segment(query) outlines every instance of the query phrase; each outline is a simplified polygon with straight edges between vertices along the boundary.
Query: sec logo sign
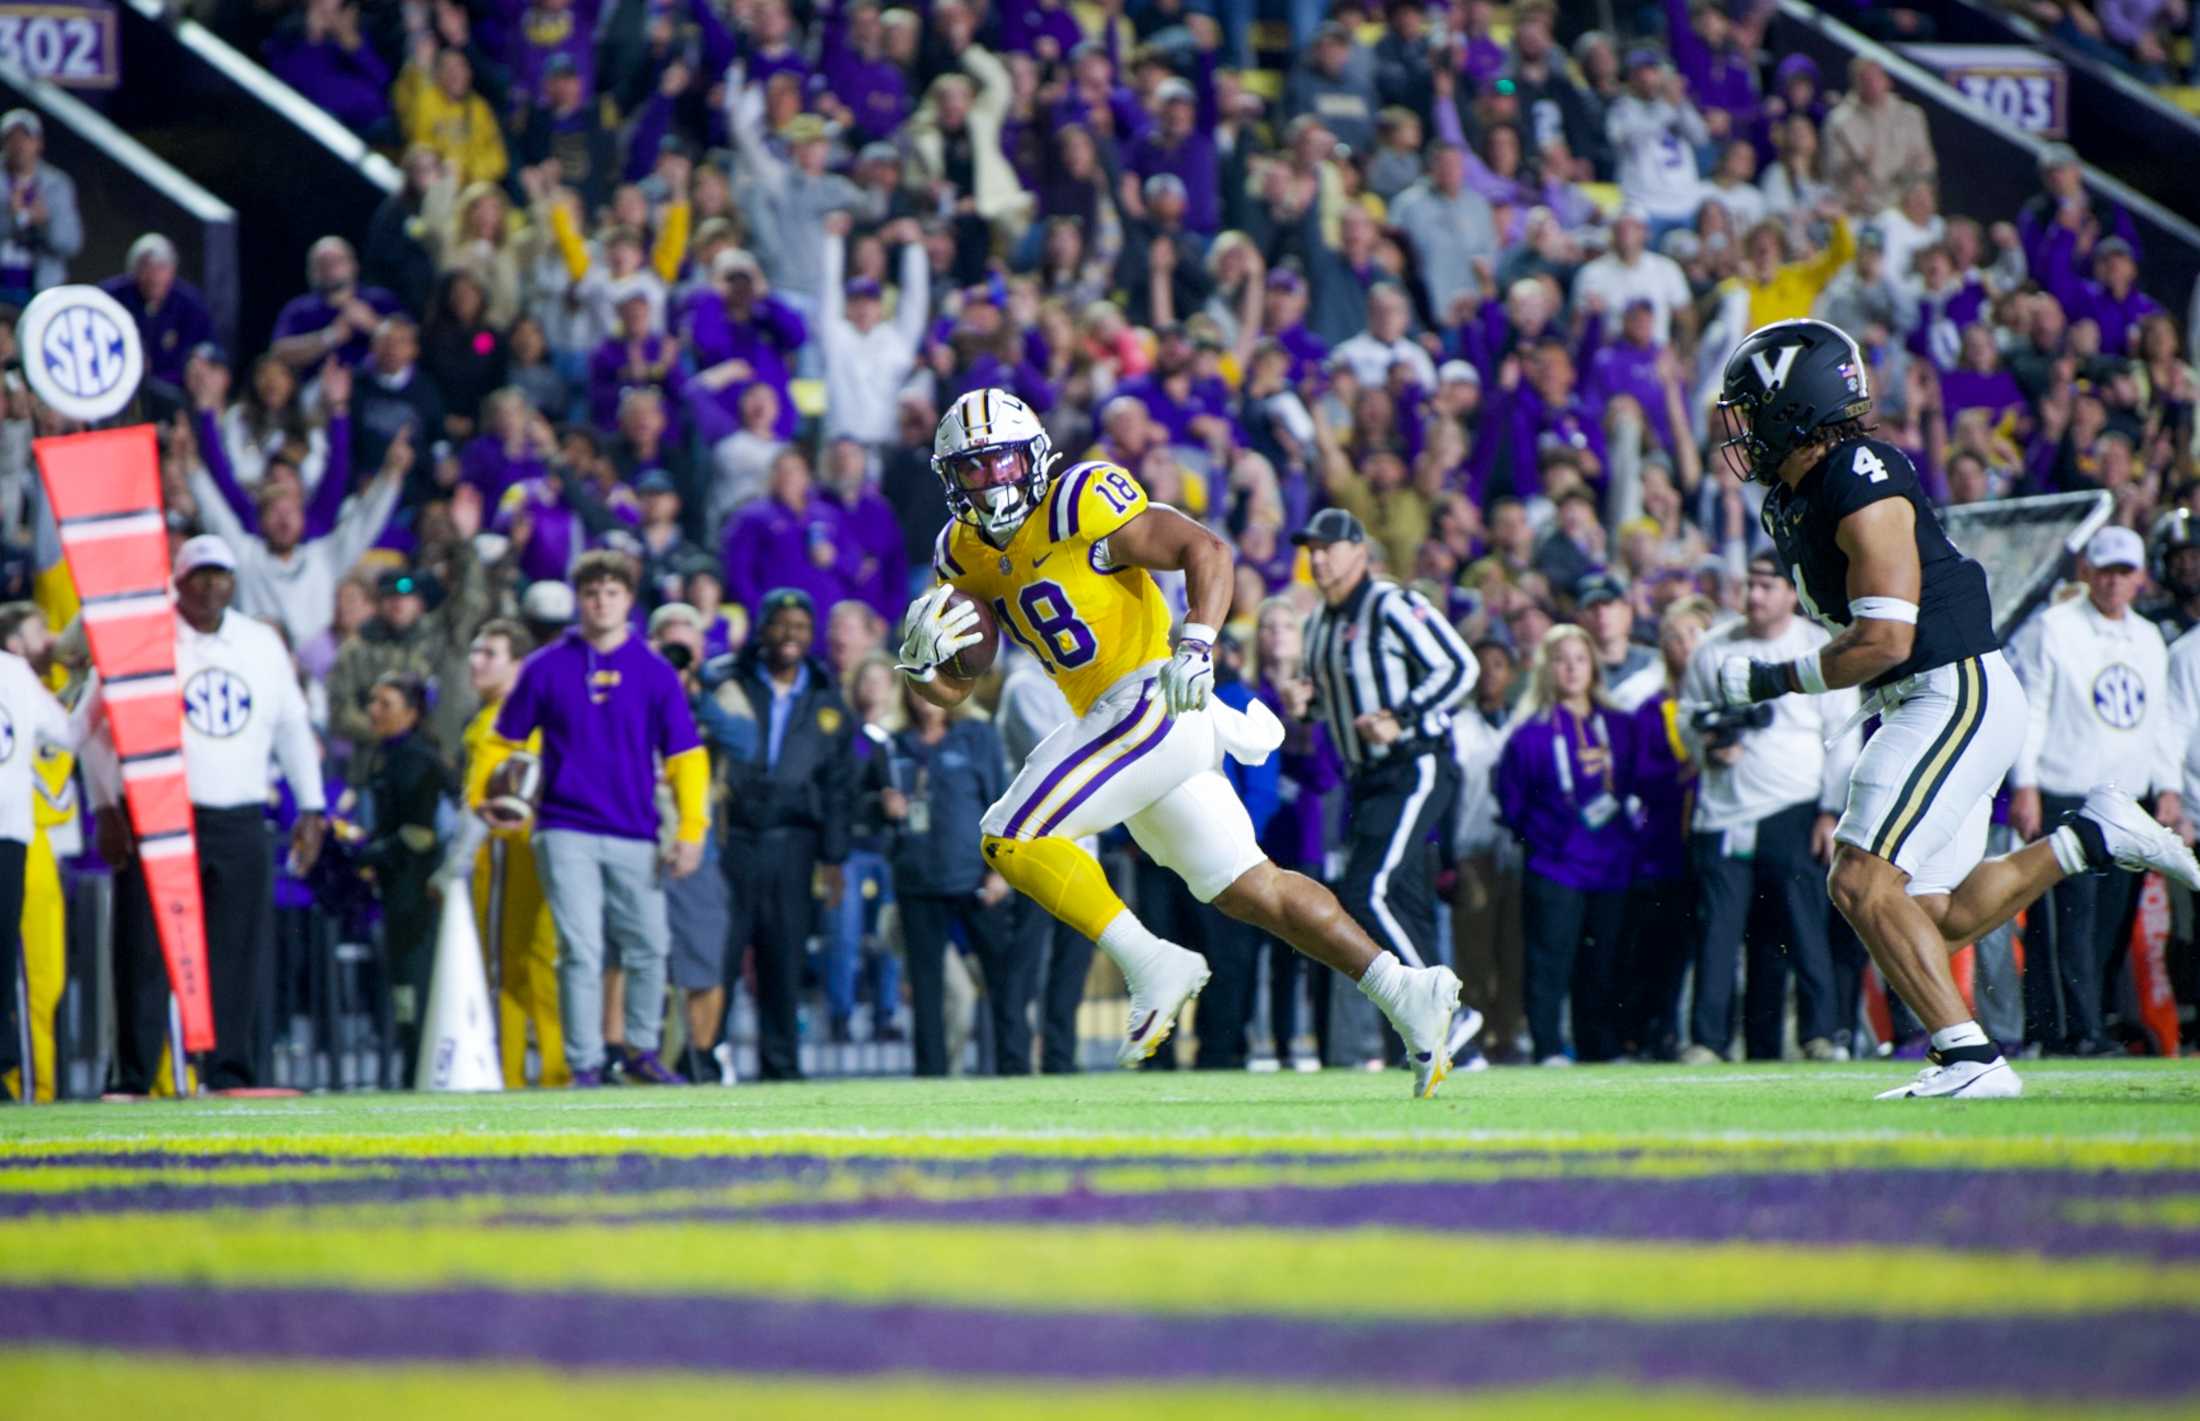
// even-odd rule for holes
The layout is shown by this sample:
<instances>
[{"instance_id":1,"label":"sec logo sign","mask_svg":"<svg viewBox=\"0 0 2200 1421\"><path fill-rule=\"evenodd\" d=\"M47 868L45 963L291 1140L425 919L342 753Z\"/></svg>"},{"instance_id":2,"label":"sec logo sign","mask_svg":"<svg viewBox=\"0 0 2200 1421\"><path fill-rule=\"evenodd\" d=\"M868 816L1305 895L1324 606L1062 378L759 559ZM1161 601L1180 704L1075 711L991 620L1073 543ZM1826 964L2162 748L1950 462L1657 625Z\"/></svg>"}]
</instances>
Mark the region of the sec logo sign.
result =
<instances>
[{"instance_id":1,"label":"sec logo sign","mask_svg":"<svg viewBox=\"0 0 2200 1421\"><path fill-rule=\"evenodd\" d=\"M250 721L253 705L250 689L242 679L221 668L207 668L193 676L184 689L184 710L187 723L199 733L216 738L226 738L241 732Z\"/></svg>"},{"instance_id":2,"label":"sec logo sign","mask_svg":"<svg viewBox=\"0 0 2200 1421\"><path fill-rule=\"evenodd\" d=\"M37 295L23 313L18 332L26 376L38 398L66 417L89 422L112 417L128 405L143 377L143 354L135 322L113 297L95 287L74 285L51 288Z\"/></svg>"},{"instance_id":3,"label":"sec logo sign","mask_svg":"<svg viewBox=\"0 0 2200 1421\"><path fill-rule=\"evenodd\" d=\"M2110 726L2119 729L2132 729L2141 723L2146 711L2146 688L2143 678L2131 667L2118 663L2104 668L2096 678L2092 690L2093 703L2100 718Z\"/></svg>"}]
</instances>

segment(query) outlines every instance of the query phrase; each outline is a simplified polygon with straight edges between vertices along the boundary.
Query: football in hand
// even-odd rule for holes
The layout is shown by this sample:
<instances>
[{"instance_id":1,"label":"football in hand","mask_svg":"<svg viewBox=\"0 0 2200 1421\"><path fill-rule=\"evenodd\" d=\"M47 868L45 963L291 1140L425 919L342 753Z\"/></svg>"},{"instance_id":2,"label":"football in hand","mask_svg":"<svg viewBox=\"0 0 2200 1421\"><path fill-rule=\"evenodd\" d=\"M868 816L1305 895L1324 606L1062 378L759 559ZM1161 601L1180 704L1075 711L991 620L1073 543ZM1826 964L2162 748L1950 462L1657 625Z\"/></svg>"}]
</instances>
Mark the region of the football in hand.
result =
<instances>
[{"instance_id":1,"label":"football in hand","mask_svg":"<svg viewBox=\"0 0 2200 1421\"><path fill-rule=\"evenodd\" d=\"M524 826L532 820L542 792L541 764L537 756L517 751L495 766L489 774L481 814L493 825L506 828Z\"/></svg>"},{"instance_id":2,"label":"football in hand","mask_svg":"<svg viewBox=\"0 0 2200 1421\"><path fill-rule=\"evenodd\" d=\"M944 668L950 675L967 680L983 676L992 666L999 652L999 629L992 611L984 602L973 599L958 590L949 599L949 608L967 605L976 609L977 619L974 629L981 639L974 644L966 647L948 659Z\"/></svg>"}]
</instances>

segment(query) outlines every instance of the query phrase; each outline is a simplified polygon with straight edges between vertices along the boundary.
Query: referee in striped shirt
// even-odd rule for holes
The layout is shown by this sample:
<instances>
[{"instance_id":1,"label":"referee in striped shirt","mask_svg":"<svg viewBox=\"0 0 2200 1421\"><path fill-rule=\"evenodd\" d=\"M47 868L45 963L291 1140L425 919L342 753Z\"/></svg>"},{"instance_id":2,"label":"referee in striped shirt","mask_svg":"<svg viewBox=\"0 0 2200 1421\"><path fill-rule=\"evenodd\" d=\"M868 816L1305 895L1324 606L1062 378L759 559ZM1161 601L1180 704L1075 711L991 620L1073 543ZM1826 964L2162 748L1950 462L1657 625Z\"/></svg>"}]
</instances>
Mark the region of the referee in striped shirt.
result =
<instances>
[{"instance_id":1,"label":"referee in striped shirt","mask_svg":"<svg viewBox=\"0 0 2200 1421\"><path fill-rule=\"evenodd\" d=\"M1348 858L1337 896L1372 937L1412 967L1437 959L1432 836L1448 822L1459 791L1461 770L1450 752L1451 713L1466 701L1478 677L1477 660L1442 614L1417 592L1370 575L1366 529L1342 507L1319 512L1292 540L1308 548L1313 578L1326 603L1307 622L1302 680L1285 690L1286 709L1300 719L1320 716L1349 773Z\"/></svg>"}]
</instances>

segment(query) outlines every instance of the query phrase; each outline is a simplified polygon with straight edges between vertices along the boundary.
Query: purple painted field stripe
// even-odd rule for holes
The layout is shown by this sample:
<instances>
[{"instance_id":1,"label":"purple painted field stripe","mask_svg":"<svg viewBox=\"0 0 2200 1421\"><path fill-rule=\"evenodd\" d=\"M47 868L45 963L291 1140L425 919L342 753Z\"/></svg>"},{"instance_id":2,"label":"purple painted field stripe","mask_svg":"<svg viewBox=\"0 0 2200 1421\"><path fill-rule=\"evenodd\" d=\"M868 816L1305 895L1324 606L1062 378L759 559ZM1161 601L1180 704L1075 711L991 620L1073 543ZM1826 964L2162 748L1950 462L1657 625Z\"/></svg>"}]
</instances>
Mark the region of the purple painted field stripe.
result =
<instances>
[{"instance_id":1,"label":"purple painted field stripe","mask_svg":"<svg viewBox=\"0 0 2200 1421\"><path fill-rule=\"evenodd\" d=\"M1036 831L1039 836L1051 834L1071 814L1122 771L1157 747L1175 726L1175 720L1165 715L1148 736L1128 753L1119 758L1102 771L1051 815ZM1154 683L1148 683L1148 696Z\"/></svg>"},{"instance_id":2,"label":"purple painted field stripe","mask_svg":"<svg viewBox=\"0 0 2200 1421\"><path fill-rule=\"evenodd\" d=\"M1125 717L1101 735L1065 757L1007 822L1003 836L1013 838L1019 835L1027 819L1072 772L1127 735L1137 724L1151 701L1155 684L1149 680L1144 685L1139 699Z\"/></svg>"},{"instance_id":3,"label":"purple painted field stripe","mask_svg":"<svg viewBox=\"0 0 2200 1421\"><path fill-rule=\"evenodd\" d=\"M539 1362L568 1367L661 1368L857 1375L896 1371L1108 1381L1207 1378L1440 1389L1513 1386L1600 1379L1650 1384L1735 1386L1774 1394L1996 1393L2079 1399L2161 1399L2200 1394L2190 1344L2200 1313L2142 1311L2069 1318L1876 1319L1766 1316L1653 1323L1564 1316L1477 1322L1344 1324L1261 1317L1036 1314L914 1305L857 1306L754 1298L644 1297L461 1290L392 1294L332 1289L51 1288L0 1289L0 1341L57 1343L211 1356L349 1361Z\"/></svg>"},{"instance_id":4,"label":"purple painted field stripe","mask_svg":"<svg viewBox=\"0 0 2200 1421\"><path fill-rule=\"evenodd\" d=\"M1665 1242L1747 1242L1815 1246L1850 1244L2017 1251L2063 1257L2124 1255L2164 1262L2200 1258L2200 1232L2164 1224L2082 1221L2068 1216L2073 1206L2145 1202L2166 1192L2200 1189L2195 1177L1932 1171L1908 1173L1793 1174L1673 1179L1563 1178L1098 1193L1086 1191L958 1200L883 1197L845 1202L794 1203L747 1210L696 1209L677 1216L696 1223L762 1217L793 1222L979 1223L1347 1229L1374 1226L1484 1234L1539 1234ZM635 1215L626 1222L668 1222L660 1215Z\"/></svg>"}]
</instances>

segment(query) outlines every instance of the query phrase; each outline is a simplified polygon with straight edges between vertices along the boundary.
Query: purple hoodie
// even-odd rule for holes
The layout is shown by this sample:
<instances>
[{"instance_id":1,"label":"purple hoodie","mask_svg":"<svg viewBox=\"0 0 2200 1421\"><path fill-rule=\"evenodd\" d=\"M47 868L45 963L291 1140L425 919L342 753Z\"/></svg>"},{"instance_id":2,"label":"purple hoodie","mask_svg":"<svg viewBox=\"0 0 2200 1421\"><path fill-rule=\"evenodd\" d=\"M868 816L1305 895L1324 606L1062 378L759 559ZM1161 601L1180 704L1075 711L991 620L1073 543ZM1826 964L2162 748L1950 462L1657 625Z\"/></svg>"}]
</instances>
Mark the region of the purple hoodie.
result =
<instances>
[{"instance_id":1,"label":"purple hoodie","mask_svg":"<svg viewBox=\"0 0 2200 1421\"><path fill-rule=\"evenodd\" d=\"M1634 788L1642 812L1635 843L1635 879L1642 882L1667 882L1684 876L1688 870L1688 839L1698 772L1681 743L1678 720L1683 712L1669 688L1638 707L1632 718L1636 754Z\"/></svg>"},{"instance_id":2,"label":"purple hoodie","mask_svg":"<svg viewBox=\"0 0 2200 1421\"><path fill-rule=\"evenodd\" d=\"M1962 329L1983 319L1987 303L1986 291L1975 278L1967 278L1937 293L1921 293L1915 312L1914 325L1904 344L1915 355L1932 363L1943 374L1952 369L1960 358Z\"/></svg>"},{"instance_id":3,"label":"purple hoodie","mask_svg":"<svg viewBox=\"0 0 2200 1421\"><path fill-rule=\"evenodd\" d=\"M1699 109L1720 109L1730 114L1734 120L1730 132L1737 137L1748 134L1759 107L1754 68L1747 55L1730 48L1714 53L1692 27L1689 0L1666 0L1668 39L1676 69L1686 79L1691 95Z\"/></svg>"},{"instance_id":4,"label":"purple hoodie","mask_svg":"<svg viewBox=\"0 0 2200 1421\"><path fill-rule=\"evenodd\" d=\"M744 607L756 622L764 595L778 587L793 587L809 595L816 610L817 634L822 638L827 613L835 603L856 594L863 553L837 504L813 490L803 511L793 511L775 497L762 497L744 506L728 521L722 545L727 601ZM820 567L812 549L830 547L833 556Z\"/></svg>"},{"instance_id":5,"label":"purple hoodie","mask_svg":"<svg viewBox=\"0 0 2200 1421\"><path fill-rule=\"evenodd\" d=\"M1637 757L1635 724L1627 715L1599 707L1583 721L1557 706L1517 726L1506 740L1494 777L1501 818L1525 846L1527 869L1548 881L1584 892L1624 891L1631 883L1637 833L1627 811L1619 806L1596 828L1591 828L1582 813L1607 793L1621 805L1634 790ZM1609 748L1611 763L1606 775L1590 775L1581 768L1581 748L1601 744Z\"/></svg>"},{"instance_id":6,"label":"purple hoodie","mask_svg":"<svg viewBox=\"0 0 2200 1421\"><path fill-rule=\"evenodd\" d=\"M874 486L865 485L851 502L832 492L826 495L837 506L857 556L857 569L851 580L853 594L874 608L889 625L897 624L907 601L908 570L905 542L893 507Z\"/></svg>"},{"instance_id":7,"label":"purple hoodie","mask_svg":"<svg viewBox=\"0 0 2200 1421\"><path fill-rule=\"evenodd\" d=\"M506 453L501 439L492 434L483 434L468 442L461 455L461 478L480 492L487 507L500 507L505 492L516 484L543 477L547 470L543 462L531 452L524 452L516 458Z\"/></svg>"},{"instance_id":8,"label":"purple hoodie","mask_svg":"<svg viewBox=\"0 0 2200 1421\"><path fill-rule=\"evenodd\" d=\"M279 34L269 40L263 50L270 72L355 132L363 133L390 116L391 73L379 57L365 42L348 51L333 41L309 44L301 33Z\"/></svg>"},{"instance_id":9,"label":"purple hoodie","mask_svg":"<svg viewBox=\"0 0 2200 1421\"><path fill-rule=\"evenodd\" d=\"M735 317L715 290L695 293L682 309L680 324L698 371L738 357L754 371L754 381L729 384L719 395L719 402L736 422L739 403L749 384L758 381L772 385L781 397L777 433L783 438L793 438L799 424L790 389L792 360L809 336L804 318L792 307L768 295L755 302L746 321Z\"/></svg>"},{"instance_id":10,"label":"purple hoodie","mask_svg":"<svg viewBox=\"0 0 2200 1421\"><path fill-rule=\"evenodd\" d=\"M1590 362L1585 394L1599 416L1614 397L1623 395L1633 397L1643 409L1648 424L1662 447L1670 452L1675 445L1664 390L1657 377L1655 366L1660 352L1656 346L1636 347L1622 340L1600 347Z\"/></svg>"}]
</instances>

